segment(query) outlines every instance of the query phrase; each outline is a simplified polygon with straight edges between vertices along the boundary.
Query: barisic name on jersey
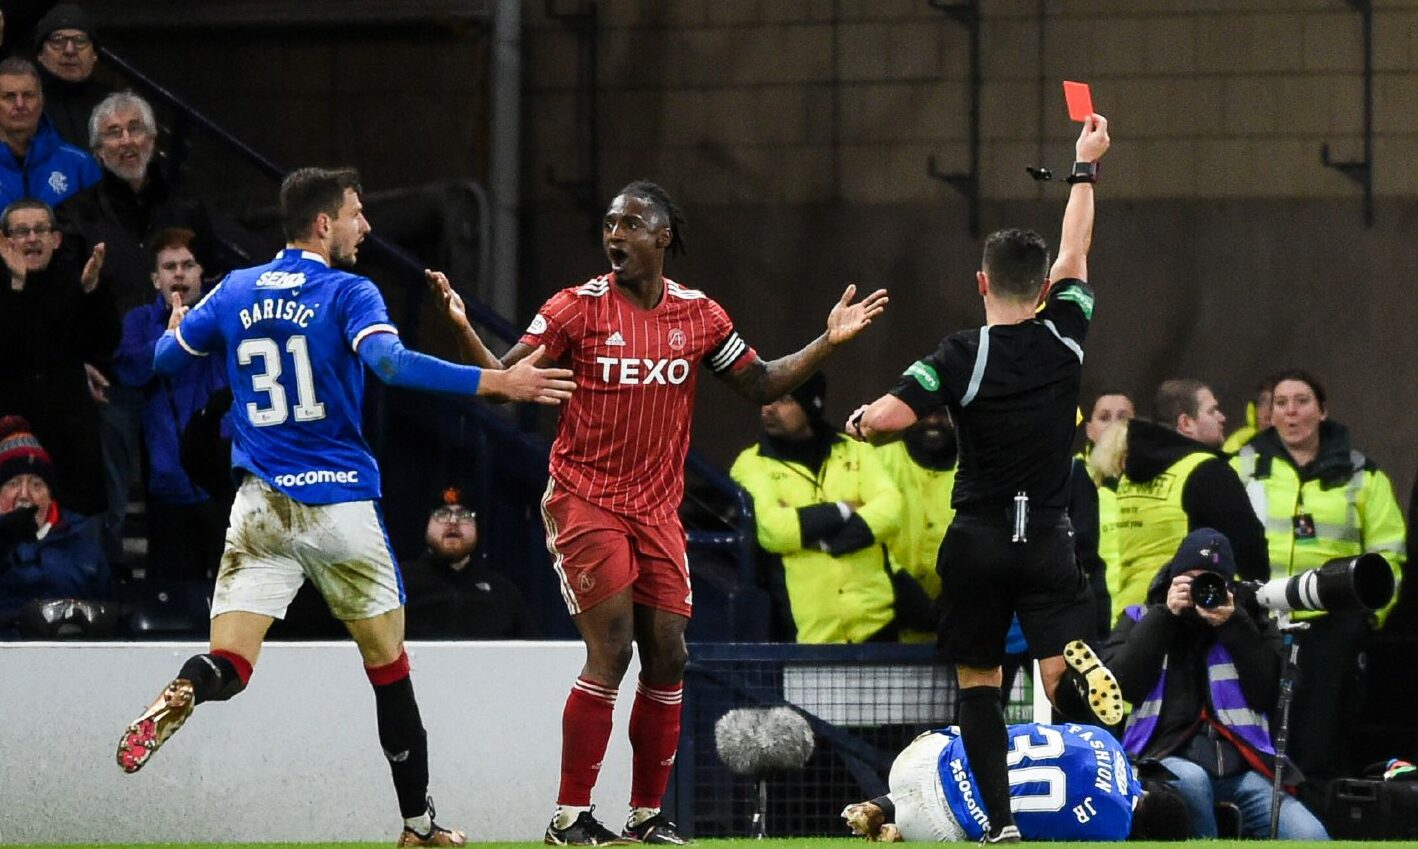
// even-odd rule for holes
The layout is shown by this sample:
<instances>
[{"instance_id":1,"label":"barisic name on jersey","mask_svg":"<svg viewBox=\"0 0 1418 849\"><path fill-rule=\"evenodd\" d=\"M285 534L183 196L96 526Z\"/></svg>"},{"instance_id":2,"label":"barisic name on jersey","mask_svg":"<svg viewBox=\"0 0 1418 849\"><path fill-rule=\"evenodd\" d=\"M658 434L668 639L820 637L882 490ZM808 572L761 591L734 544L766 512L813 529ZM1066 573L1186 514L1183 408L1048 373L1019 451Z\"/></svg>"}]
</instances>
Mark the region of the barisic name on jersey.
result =
<instances>
[{"instance_id":1,"label":"barisic name on jersey","mask_svg":"<svg viewBox=\"0 0 1418 849\"><path fill-rule=\"evenodd\" d=\"M239 316L243 329L249 329L255 322L265 320L282 320L291 322L302 328L307 328L310 320L317 314L314 307L304 305L294 300L283 298L266 298L252 302L251 309L240 309Z\"/></svg>"}]
</instances>

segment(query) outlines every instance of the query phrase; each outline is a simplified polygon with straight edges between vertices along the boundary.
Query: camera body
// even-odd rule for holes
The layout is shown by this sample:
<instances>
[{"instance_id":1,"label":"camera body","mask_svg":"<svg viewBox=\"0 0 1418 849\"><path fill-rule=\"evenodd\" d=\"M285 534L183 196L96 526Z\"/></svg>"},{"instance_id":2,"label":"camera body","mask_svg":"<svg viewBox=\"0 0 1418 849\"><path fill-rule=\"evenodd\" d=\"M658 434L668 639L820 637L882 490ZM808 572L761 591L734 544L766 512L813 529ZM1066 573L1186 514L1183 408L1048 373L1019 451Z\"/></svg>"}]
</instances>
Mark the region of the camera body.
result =
<instances>
[{"instance_id":1,"label":"camera body","mask_svg":"<svg viewBox=\"0 0 1418 849\"><path fill-rule=\"evenodd\" d=\"M1230 594L1227 579L1218 573L1206 571L1193 577L1190 587L1192 601L1197 608L1212 610L1225 604Z\"/></svg>"}]
</instances>

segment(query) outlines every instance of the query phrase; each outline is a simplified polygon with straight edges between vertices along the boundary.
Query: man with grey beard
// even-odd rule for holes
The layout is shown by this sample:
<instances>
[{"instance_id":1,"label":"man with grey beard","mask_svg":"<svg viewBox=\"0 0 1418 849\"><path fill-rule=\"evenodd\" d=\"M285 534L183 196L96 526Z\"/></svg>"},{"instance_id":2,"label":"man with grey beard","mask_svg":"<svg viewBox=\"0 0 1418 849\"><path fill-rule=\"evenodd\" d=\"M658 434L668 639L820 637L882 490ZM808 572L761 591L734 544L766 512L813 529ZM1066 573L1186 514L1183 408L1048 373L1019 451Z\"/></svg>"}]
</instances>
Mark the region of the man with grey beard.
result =
<instances>
[{"instance_id":1,"label":"man with grey beard","mask_svg":"<svg viewBox=\"0 0 1418 849\"><path fill-rule=\"evenodd\" d=\"M191 252L203 269L216 278L227 271L216 251L210 215L204 203L174 190L156 157L157 124L150 104L131 92L119 92L102 99L89 119L89 143L103 170L100 181L66 202L59 211L68 239L82 248L103 242L108 250L101 274L122 315L149 302L152 296L151 262L146 245L154 234L173 227L193 231ZM110 384L107 403L100 406L107 507L106 542L111 559L120 555L123 524L141 450L142 391L121 385L107 364L102 365Z\"/></svg>"}]
</instances>

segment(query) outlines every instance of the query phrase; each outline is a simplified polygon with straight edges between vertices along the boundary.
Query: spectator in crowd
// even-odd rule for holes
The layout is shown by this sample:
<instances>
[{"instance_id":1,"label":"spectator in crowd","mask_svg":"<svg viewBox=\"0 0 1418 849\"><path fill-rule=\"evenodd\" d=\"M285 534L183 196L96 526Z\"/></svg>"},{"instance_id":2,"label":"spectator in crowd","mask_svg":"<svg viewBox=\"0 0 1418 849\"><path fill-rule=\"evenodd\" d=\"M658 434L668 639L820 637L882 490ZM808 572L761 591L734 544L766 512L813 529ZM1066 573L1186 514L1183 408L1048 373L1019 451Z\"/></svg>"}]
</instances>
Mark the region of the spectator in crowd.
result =
<instances>
[{"instance_id":1,"label":"spectator in crowd","mask_svg":"<svg viewBox=\"0 0 1418 849\"><path fill-rule=\"evenodd\" d=\"M957 444L947 409L943 408L924 417L904 433L902 439L880 447L877 456L895 488L901 493L903 505L898 532L886 540L892 567L892 580L896 587L897 619L902 642L934 642L936 635L936 601L940 596L941 582L937 569L937 558L946 530L955 514L951 501L956 470Z\"/></svg>"},{"instance_id":2,"label":"spectator in crowd","mask_svg":"<svg viewBox=\"0 0 1418 849\"><path fill-rule=\"evenodd\" d=\"M100 547L96 522L61 507L57 497L53 462L22 417L11 415L0 419L0 639L15 637L14 620L24 606L31 601L70 597L90 599L107 598L111 589L109 571Z\"/></svg>"},{"instance_id":3,"label":"spectator in crowd","mask_svg":"<svg viewBox=\"0 0 1418 849\"><path fill-rule=\"evenodd\" d=\"M1085 458L1101 437L1102 433L1115 423L1136 418L1134 401L1125 393L1112 389L1107 389L1097 395L1092 405L1090 414L1085 423L1085 433L1087 441L1083 453Z\"/></svg>"},{"instance_id":4,"label":"spectator in crowd","mask_svg":"<svg viewBox=\"0 0 1418 849\"><path fill-rule=\"evenodd\" d=\"M88 122L94 108L110 90L92 77L98 58L95 29L88 14L77 4L62 3L53 7L36 25L34 47L45 103L44 111L61 138L69 144L82 149L88 142Z\"/></svg>"},{"instance_id":5,"label":"spectator in crowd","mask_svg":"<svg viewBox=\"0 0 1418 849\"><path fill-rule=\"evenodd\" d=\"M1311 373L1296 369L1277 375L1272 405L1272 427L1257 435L1231 462L1244 482L1256 514L1265 522L1271 577L1285 577L1321 566L1330 559L1377 551L1387 560L1398 582L1405 559L1404 519L1389 478L1372 460L1352 448L1348 428L1328 419L1325 388ZM1295 763L1312 778L1333 778L1347 773L1343 726L1354 705L1356 662L1370 626L1381 627L1393 606L1393 602L1371 617L1361 612L1294 614L1311 625L1299 638L1301 668L1313 672L1299 677L1293 714L1305 719L1294 726L1290 747Z\"/></svg>"},{"instance_id":6,"label":"spectator in crowd","mask_svg":"<svg viewBox=\"0 0 1418 849\"><path fill-rule=\"evenodd\" d=\"M1119 518L1116 492L1117 478L1100 476L1094 480L1098 505L1098 554L1105 567L1106 587L1110 597L1116 597L1120 590ZM1136 417L1134 401L1127 394L1113 389L1107 389L1097 395L1085 424L1086 443L1079 457L1086 465L1093 450L1105 431L1115 423L1132 420ZM1104 614L1110 626L1113 619L1108 612Z\"/></svg>"},{"instance_id":7,"label":"spectator in crowd","mask_svg":"<svg viewBox=\"0 0 1418 849\"><path fill-rule=\"evenodd\" d=\"M65 228L81 242L106 244L108 255L102 273L122 314L150 304L152 296L152 262L149 244L153 235L165 229L184 228L195 233L189 248L195 259L210 276L218 277L225 271L214 259L212 227L206 205L174 190L155 161L156 120L148 102L128 91L109 95L95 108L89 123L89 143L103 165L100 181L65 204L62 214ZM108 507L108 545L117 550L141 451L144 396L140 390L120 385L111 390L109 402L99 411Z\"/></svg>"},{"instance_id":8,"label":"spectator in crowd","mask_svg":"<svg viewBox=\"0 0 1418 849\"><path fill-rule=\"evenodd\" d=\"M871 447L845 438L824 419L827 379L819 372L787 395L761 408L762 433L758 444L741 452L729 473L753 498L759 544L765 549L782 556L788 596L800 643L855 643L896 639L893 587L882 543L898 530L903 510L903 501Z\"/></svg>"},{"instance_id":9,"label":"spectator in crowd","mask_svg":"<svg viewBox=\"0 0 1418 849\"><path fill-rule=\"evenodd\" d=\"M1275 377L1265 377L1256 385L1252 399L1247 405L1246 416L1246 424L1231 434L1225 441L1222 449L1229 454L1235 454L1258 434L1271 426L1272 399L1275 382Z\"/></svg>"},{"instance_id":10,"label":"spectator in crowd","mask_svg":"<svg viewBox=\"0 0 1418 849\"><path fill-rule=\"evenodd\" d=\"M100 282L105 246L97 245L81 271L57 251L63 238L55 226L53 211L40 200L20 200L0 212L0 252L9 281L0 287L0 414L19 413L32 423L39 438L54 450L59 462L55 476L69 508L88 515L100 512L104 504L96 402L103 399L106 381L92 364L106 361L118 339L118 321L109 290Z\"/></svg>"},{"instance_id":11,"label":"spectator in crowd","mask_svg":"<svg viewBox=\"0 0 1418 849\"><path fill-rule=\"evenodd\" d=\"M1108 430L1092 453L1092 463L1102 477L1117 477L1120 558L1118 590L1112 597L1113 622L1125 607L1142 603L1153 576L1170 558L1185 535L1198 527L1212 527L1225 534L1238 555L1236 559L1244 579L1261 579L1268 575L1264 529L1251 509L1244 488L1220 451L1225 419L1210 388L1195 379L1176 379L1163 382L1156 394L1156 423L1136 419Z\"/></svg>"},{"instance_id":12,"label":"spectator in crowd","mask_svg":"<svg viewBox=\"0 0 1418 849\"><path fill-rule=\"evenodd\" d=\"M210 213L205 203L177 190L168 179L156 156L157 123L150 103L132 92L118 92L107 96L95 107L88 124L88 144L102 165L101 179L66 205L61 212L66 228L75 231L90 243L103 242L109 246L110 260L104 269L105 278L111 282L121 311L146 304L151 297L149 239L162 229L183 228L194 231L193 254L210 276L219 277L227 270L218 260Z\"/></svg>"},{"instance_id":13,"label":"spectator in crowd","mask_svg":"<svg viewBox=\"0 0 1418 849\"><path fill-rule=\"evenodd\" d=\"M443 493L442 503L430 512L426 530L426 551L418 558L402 567L407 599L405 613L407 639L533 639L539 635L516 584L488 565L478 551L477 514L466 506L458 489L450 488Z\"/></svg>"},{"instance_id":14,"label":"spectator in crowd","mask_svg":"<svg viewBox=\"0 0 1418 849\"><path fill-rule=\"evenodd\" d=\"M191 308L201 296L202 270L191 250L195 234L182 228L158 231L150 241L152 261L151 281L158 294L152 303L129 311L123 321L123 332L112 366L120 384L143 393L142 433L148 462L146 511L149 537L147 565L149 575L174 579L202 579L214 577L221 558L227 515L225 508L191 480L180 464L180 439L189 420L204 407L212 394L228 385L223 362L215 358L200 359L172 376L157 375L153 369L154 348L167 328L174 305Z\"/></svg>"},{"instance_id":15,"label":"spectator in crowd","mask_svg":"<svg viewBox=\"0 0 1418 849\"><path fill-rule=\"evenodd\" d=\"M1173 774L1189 810L1193 837L1216 839L1215 802L1232 802L1240 809L1243 831L1247 837L1268 837L1275 761L1267 713L1277 705L1282 657L1279 628L1250 600L1239 599L1228 588L1220 599L1192 595L1192 582L1199 574L1216 573L1229 581L1238 569L1226 536L1207 527L1189 532L1171 560L1155 575L1143 604L1128 606L1101 652L1133 707L1124 729L1122 744L1132 758L1158 758ZM1278 839L1325 840L1329 837L1320 822L1296 799L1285 794L1281 802Z\"/></svg>"},{"instance_id":16,"label":"spectator in crowd","mask_svg":"<svg viewBox=\"0 0 1418 849\"><path fill-rule=\"evenodd\" d=\"M97 162L81 149L64 142L43 112L44 103L38 71L33 64L17 56L0 61L0 143L0 206L25 198L34 198L54 206L99 181L102 172Z\"/></svg>"}]
</instances>

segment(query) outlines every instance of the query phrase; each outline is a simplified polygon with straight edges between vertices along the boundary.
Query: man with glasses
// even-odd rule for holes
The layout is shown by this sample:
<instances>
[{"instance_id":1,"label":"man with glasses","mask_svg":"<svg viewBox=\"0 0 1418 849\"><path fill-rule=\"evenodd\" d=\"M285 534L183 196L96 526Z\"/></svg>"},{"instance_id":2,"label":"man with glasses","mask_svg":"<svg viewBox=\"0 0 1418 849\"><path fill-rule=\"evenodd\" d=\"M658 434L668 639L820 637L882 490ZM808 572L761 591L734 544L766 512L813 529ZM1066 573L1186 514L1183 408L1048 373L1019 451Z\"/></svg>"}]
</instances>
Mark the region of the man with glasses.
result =
<instances>
[{"instance_id":1,"label":"man with glasses","mask_svg":"<svg viewBox=\"0 0 1418 849\"><path fill-rule=\"evenodd\" d=\"M103 166L101 180L63 205L64 228L83 244L105 243L108 251L102 277L113 293L120 316L151 304L153 264L149 248L154 234L169 228L182 228L194 233L188 249L209 276L219 278L227 269L214 250L211 220L205 203L176 192L155 160L157 126L152 108L143 98L126 91L105 97L94 110L89 122L89 144ZM119 553L142 437L143 393L117 381L100 413L108 510L107 541L111 558Z\"/></svg>"},{"instance_id":2,"label":"man with glasses","mask_svg":"<svg viewBox=\"0 0 1418 849\"><path fill-rule=\"evenodd\" d=\"M0 286L0 415L17 414L25 416L33 426L35 435L54 451L56 479L69 508L85 514L100 513L104 506L96 402L105 390L102 377L90 364L107 359L118 339L118 319L110 294L99 278L104 246L98 246L82 270L56 251L63 242L50 208L39 200L19 200L0 213L0 251L5 279Z\"/></svg>"},{"instance_id":3,"label":"man with glasses","mask_svg":"<svg viewBox=\"0 0 1418 849\"><path fill-rule=\"evenodd\" d=\"M515 583L490 566L478 550L477 514L467 507L460 491L451 487L443 491L441 503L431 511L426 528L426 551L402 567L406 594L406 637L410 639L531 639L539 635Z\"/></svg>"},{"instance_id":4,"label":"man with glasses","mask_svg":"<svg viewBox=\"0 0 1418 849\"><path fill-rule=\"evenodd\" d=\"M93 109L112 89L92 77L98 58L96 31L88 14L79 5L65 3L54 6L36 25L34 46L45 102L45 112L63 140L82 149L87 143L88 121Z\"/></svg>"},{"instance_id":5,"label":"man with glasses","mask_svg":"<svg viewBox=\"0 0 1418 849\"><path fill-rule=\"evenodd\" d=\"M0 62L0 143L0 204L7 205L23 198L33 198L54 206L99 181L101 170L95 160L82 150L64 141L44 113L44 102L39 75L34 65L24 59L12 57Z\"/></svg>"},{"instance_id":6,"label":"man with glasses","mask_svg":"<svg viewBox=\"0 0 1418 849\"><path fill-rule=\"evenodd\" d=\"M151 282L157 293L155 300L124 315L122 337L112 363L119 383L139 393L143 399L142 430L148 465L146 509L148 537L147 575L168 579L211 579L220 563L227 518L225 508L189 478L180 461L181 435L190 419L203 408L214 393L228 386L223 362L215 357L200 360L171 376L157 375L153 368L155 348L169 324L174 302L190 309L202 296L202 268L190 250L195 237L191 230L175 228L157 232L150 241L152 262Z\"/></svg>"}]
</instances>

